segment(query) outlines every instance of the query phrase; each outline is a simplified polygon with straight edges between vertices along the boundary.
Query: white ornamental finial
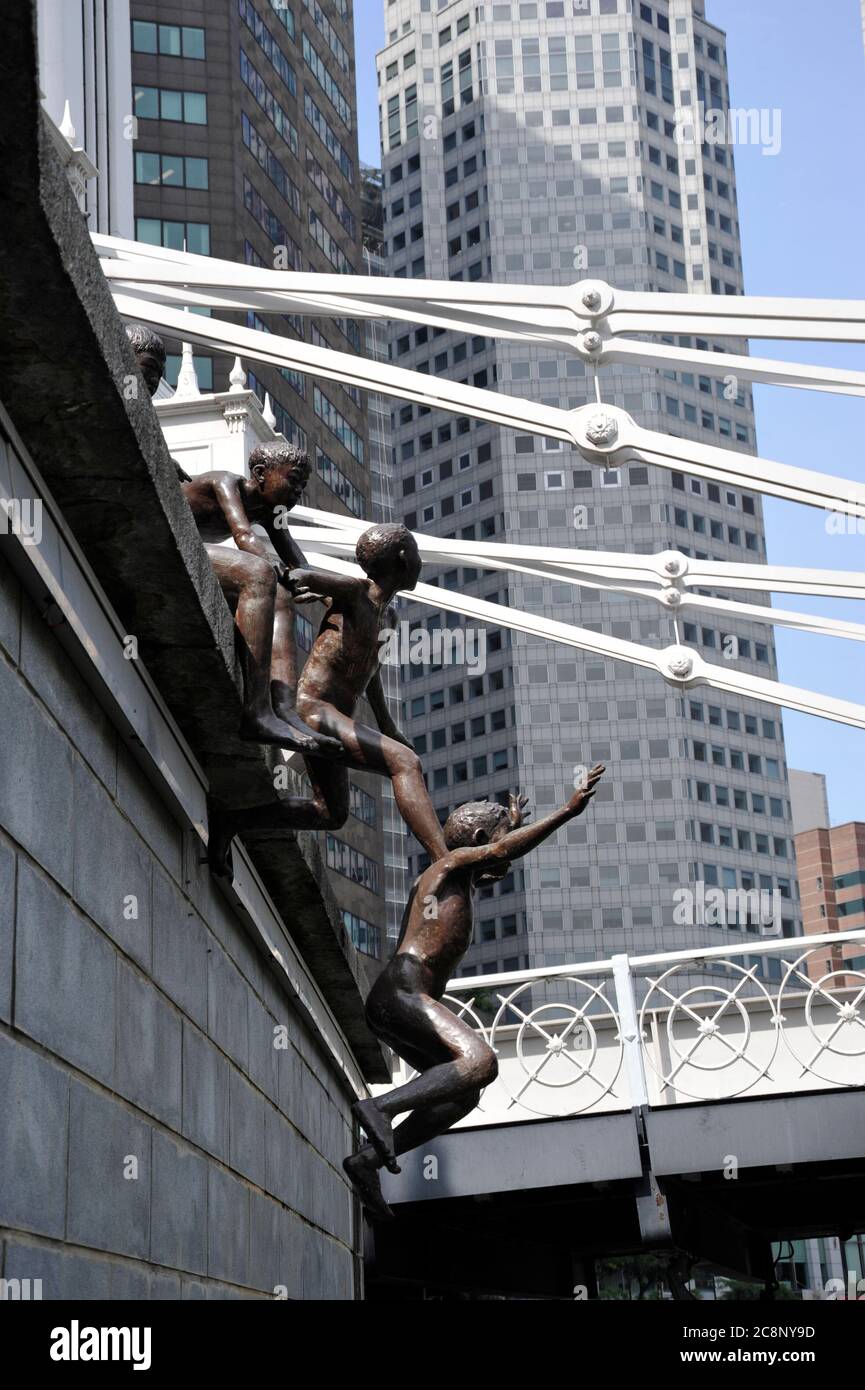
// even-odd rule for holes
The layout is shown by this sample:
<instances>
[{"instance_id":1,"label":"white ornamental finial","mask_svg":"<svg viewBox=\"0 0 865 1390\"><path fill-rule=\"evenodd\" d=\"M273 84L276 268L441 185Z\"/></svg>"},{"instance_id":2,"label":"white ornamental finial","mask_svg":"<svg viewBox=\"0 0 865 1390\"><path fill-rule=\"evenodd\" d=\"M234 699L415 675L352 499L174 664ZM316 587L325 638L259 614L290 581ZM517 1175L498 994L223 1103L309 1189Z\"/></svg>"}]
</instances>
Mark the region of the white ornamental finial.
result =
<instances>
[{"instance_id":1,"label":"white ornamental finial","mask_svg":"<svg viewBox=\"0 0 865 1390\"><path fill-rule=\"evenodd\" d=\"M76 131L71 116L70 101L67 99L65 103L63 115L59 130L71 147L74 147L76 139Z\"/></svg>"},{"instance_id":2,"label":"white ornamental finial","mask_svg":"<svg viewBox=\"0 0 865 1390\"><path fill-rule=\"evenodd\" d=\"M275 430L277 422L270 399L269 395L266 391L262 414L264 421L271 429Z\"/></svg>"},{"instance_id":3,"label":"white ornamental finial","mask_svg":"<svg viewBox=\"0 0 865 1390\"><path fill-rule=\"evenodd\" d=\"M232 370L229 377L230 392L237 393L244 391L246 388L247 378L240 357L236 356Z\"/></svg>"},{"instance_id":4,"label":"white ornamental finial","mask_svg":"<svg viewBox=\"0 0 865 1390\"><path fill-rule=\"evenodd\" d=\"M192 345L188 343L182 343L182 358L175 395L176 399L196 397L201 395L194 362Z\"/></svg>"}]
</instances>

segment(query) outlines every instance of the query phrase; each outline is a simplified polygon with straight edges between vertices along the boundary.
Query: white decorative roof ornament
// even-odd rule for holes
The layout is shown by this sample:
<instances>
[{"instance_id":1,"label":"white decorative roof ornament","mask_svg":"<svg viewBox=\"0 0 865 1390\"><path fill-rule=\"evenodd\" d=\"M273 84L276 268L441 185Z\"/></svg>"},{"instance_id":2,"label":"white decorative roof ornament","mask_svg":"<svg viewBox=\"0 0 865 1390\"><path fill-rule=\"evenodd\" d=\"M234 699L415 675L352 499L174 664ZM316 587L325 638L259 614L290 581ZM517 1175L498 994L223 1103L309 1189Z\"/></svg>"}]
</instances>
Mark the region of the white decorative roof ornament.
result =
<instances>
[{"instance_id":1,"label":"white decorative roof ornament","mask_svg":"<svg viewBox=\"0 0 865 1390\"><path fill-rule=\"evenodd\" d=\"M200 396L200 389L194 362L192 345L185 341L182 345L182 357L175 395L176 399L183 399Z\"/></svg>"},{"instance_id":2,"label":"white decorative roof ornament","mask_svg":"<svg viewBox=\"0 0 865 1390\"><path fill-rule=\"evenodd\" d=\"M71 110L68 98L65 103L63 115L59 129L69 145L74 148L76 137L76 131L71 116Z\"/></svg>"},{"instance_id":3,"label":"white decorative roof ornament","mask_svg":"<svg viewBox=\"0 0 865 1390\"><path fill-rule=\"evenodd\" d=\"M266 391L262 413L265 423L273 429L276 430L277 421L276 416L273 410L269 394Z\"/></svg>"},{"instance_id":4,"label":"white decorative roof ornament","mask_svg":"<svg viewBox=\"0 0 865 1390\"><path fill-rule=\"evenodd\" d=\"M234 362L229 378L229 388L232 393L242 392L246 389L247 379L240 357L236 356Z\"/></svg>"},{"instance_id":5,"label":"white decorative roof ornament","mask_svg":"<svg viewBox=\"0 0 865 1390\"><path fill-rule=\"evenodd\" d=\"M60 127L45 112L53 142L64 164L66 175L82 213L86 213L86 195L87 183L95 177L99 171L82 146L76 145L77 135L71 115L70 103L67 98Z\"/></svg>"}]
</instances>

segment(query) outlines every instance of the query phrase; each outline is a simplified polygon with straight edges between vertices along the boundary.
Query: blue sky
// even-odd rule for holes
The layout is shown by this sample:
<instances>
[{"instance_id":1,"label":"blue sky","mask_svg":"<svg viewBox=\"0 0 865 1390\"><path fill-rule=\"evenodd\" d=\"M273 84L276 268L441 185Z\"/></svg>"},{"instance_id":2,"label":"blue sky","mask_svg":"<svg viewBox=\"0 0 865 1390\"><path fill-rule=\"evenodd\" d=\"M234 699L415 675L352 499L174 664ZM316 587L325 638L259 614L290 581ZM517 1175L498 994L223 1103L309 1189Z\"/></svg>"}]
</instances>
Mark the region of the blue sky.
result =
<instances>
[{"instance_id":1,"label":"blue sky","mask_svg":"<svg viewBox=\"0 0 865 1390\"><path fill-rule=\"evenodd\" d=\"M862 153L865 130L865 58L858 0L706 0L707 18L726 32L733 106L779 108L783 121L781 151L772 158L747 145L735 151L747 293L758 295L865 299L862 228L865 224L865 170ZM782 388L756 387L759 452L765 458L865 481L862 439L865 428L865 400ZM827 774L833 822L865 818L861 770L865 761L865 732L804 715L784 713L788 764ZM865 535L827 535L824 515L815 509L768 500L765 507L769 559L772 563L860 571L865 565ZM782 681L865 703L865 648L862 644L778 630L776 639ZM375 53L384 41L383 0L355 0L361 156L368 163L379 163ZM865 346L754 342L754 355L865 369ZM861 603L777 597L776 605L865 621Z\"/></svg>"}]
</instances>

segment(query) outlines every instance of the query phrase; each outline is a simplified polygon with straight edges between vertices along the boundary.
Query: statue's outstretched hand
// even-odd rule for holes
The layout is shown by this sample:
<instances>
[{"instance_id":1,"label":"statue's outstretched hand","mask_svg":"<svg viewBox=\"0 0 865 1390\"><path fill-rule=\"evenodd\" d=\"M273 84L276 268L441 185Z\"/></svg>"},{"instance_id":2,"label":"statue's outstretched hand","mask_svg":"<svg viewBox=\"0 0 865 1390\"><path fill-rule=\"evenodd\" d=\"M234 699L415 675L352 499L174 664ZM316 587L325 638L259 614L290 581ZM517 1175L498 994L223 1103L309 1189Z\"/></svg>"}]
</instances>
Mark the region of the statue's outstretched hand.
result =
<instances>
[{"instance_id":1,"label":"statue's outstretched hand","mask_svg":"<svg viewBox=\"0 0 865 1390\"><path fill-rule=\"evenodd\" d=\"M509 798L509 805L508 812L510 824L513 829L519 828L529 816L529 797L516 793L510 793Z\"/></svg>"},{"instance_id":2,"label":"statue's outstretched hand","mask_svg":"<svg viewBox=\"0 0 865 1390\"><path fill-rule=\"evenodd\" d=\"M604 765L598 763L588 774L583 785L573 794L568 803L568 807L574 815L580 815L594 795L597 785L606 770Z\"/></svg>"}]
</instances>

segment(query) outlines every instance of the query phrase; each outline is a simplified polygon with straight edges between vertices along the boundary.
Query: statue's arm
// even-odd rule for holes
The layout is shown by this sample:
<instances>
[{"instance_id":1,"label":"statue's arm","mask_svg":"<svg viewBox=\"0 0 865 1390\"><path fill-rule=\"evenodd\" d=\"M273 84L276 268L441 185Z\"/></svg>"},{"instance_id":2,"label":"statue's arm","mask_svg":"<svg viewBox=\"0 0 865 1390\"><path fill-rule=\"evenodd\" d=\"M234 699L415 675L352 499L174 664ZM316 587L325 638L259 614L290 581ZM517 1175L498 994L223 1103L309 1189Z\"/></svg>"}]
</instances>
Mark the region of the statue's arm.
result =
<instances>
[{"instance_id":1,"label":"statue's arm","mask_svg":"<svg viewBox=\"0 0 865 1390\"><path fill-rule=\"evenodd\" d=\"M409 747L413 747L411 742L395 723L390 714L381 681L380 671L376 669L367 686L366 693L379 729L386 736Z\"/></svg>"},{"instance_id":2,"label":"statue's arm","mask_svg":"<svg viewBox=\"0 0 865 1390\"><path fill-rule=\"evenodd\" d=\"M239 550L267 559L269 558L268 552L262 541L255 533L249 519L238 485L238 480L232 475L226 474L215 479L213 485L214 494L219 503L232 537Z\"/></svg>"},{"instance_id":3,"label":"statue's arm","mask_svg":"<svg viewBox=\"0 0 865 1390\"><path fill-rule=\"evenodd\" d=\"M304 568L294 568L287 577L287 585L296 603L309 603L331 598L348 602L357 598L365 581L348 576L335 575L321 570Z\"/></svg>"},{"instance_id":4,"label":"statue's arm","mask_svg":"<svg viewBox=\"0 0 865 1390\"><path fill-rule=\"evenodd\" d=\"M547 839L563 825L582 813L594 795L596 785L605 770L602 765L598 765L588 774L585 787L574 793L567 804L537 822L515 829L500 839L485 845L454 851L453 857L474 868L523 857Z\"/></svg>"},{"instance_id":5,"label":"statue's arm","mask_svg":"<svg viewBox=\"0 0 865 1390\"><path fill-rule=\"evenodd\" d=\"M305 557L286 526L277 525L275 519L269 519L264 522L264 528L276 552L288 571L292 571L303 567L307 564Z\"/></svg>"}]
</instances>

